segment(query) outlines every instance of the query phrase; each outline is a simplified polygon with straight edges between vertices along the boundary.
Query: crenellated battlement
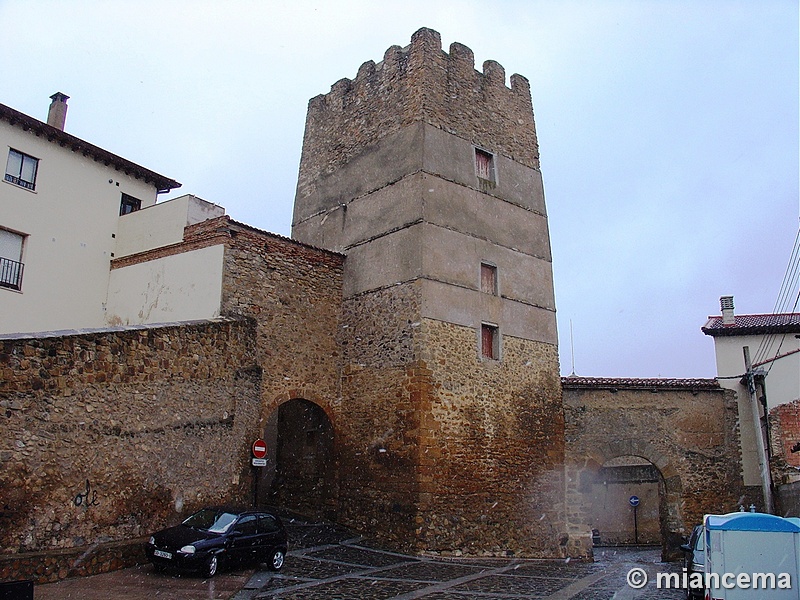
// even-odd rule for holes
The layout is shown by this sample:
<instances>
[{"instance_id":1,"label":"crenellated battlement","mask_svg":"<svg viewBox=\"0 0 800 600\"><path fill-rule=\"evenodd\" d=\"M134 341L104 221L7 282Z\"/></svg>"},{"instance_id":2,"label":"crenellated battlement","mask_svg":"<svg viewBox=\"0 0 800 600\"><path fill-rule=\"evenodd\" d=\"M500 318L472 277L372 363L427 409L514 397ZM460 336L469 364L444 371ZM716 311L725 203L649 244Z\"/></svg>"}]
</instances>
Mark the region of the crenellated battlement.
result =
<instances>
[{"instance_id":1,"label":"crenellated battlement","mask_svg":"<svg viewBox=\"0 0 800 600\"><path fill-rule=\"evenodd\" d=\"M412 35L410 44L404 47L393 45L387 49L381 62L367 61L360 66L354 79L344 78L333 84L329 92L312 98L309 105L298 186L299 194L318 177L331 172L379 140L413 123L422 121L530 167L538 169L538 153L529 82L521 75L513 74L507 87L505 69L496 61L488 60L483 63L482 72L475 69L474 52L458 41L451 44L448 52L443 51L439 32L423 27Z\"/></svg>"}]
</instances>

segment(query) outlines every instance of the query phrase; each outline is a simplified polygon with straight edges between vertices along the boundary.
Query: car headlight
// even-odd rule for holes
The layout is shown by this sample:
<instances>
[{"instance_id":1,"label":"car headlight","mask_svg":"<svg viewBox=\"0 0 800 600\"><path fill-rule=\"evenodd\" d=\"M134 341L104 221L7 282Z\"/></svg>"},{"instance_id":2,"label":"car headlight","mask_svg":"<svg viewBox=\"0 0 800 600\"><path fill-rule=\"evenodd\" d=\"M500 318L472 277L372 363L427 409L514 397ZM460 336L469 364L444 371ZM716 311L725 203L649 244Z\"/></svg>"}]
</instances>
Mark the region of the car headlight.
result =
<instances>
[{"instance_id":1,"label":"car headlight","mask_svg":"<svg viewBox=\"0 0 800 600\"><path fill-rule=\"evenodd\" d=\"M155 545L155 540L154 536L151 536L149 539L149 544L151 545Z\"/></svg>"},{"instance_id":2,"label":"car headlight","mask_svg":"<svg viewBox=\"0 0 800 600\"><path fill-rule=\"evenodd\" d=\"M193 545L185 545L187 546L183 546L180 550L181 553L186 554L194 554L196 550L195 546Z\"/></svg>"}]
</instances>

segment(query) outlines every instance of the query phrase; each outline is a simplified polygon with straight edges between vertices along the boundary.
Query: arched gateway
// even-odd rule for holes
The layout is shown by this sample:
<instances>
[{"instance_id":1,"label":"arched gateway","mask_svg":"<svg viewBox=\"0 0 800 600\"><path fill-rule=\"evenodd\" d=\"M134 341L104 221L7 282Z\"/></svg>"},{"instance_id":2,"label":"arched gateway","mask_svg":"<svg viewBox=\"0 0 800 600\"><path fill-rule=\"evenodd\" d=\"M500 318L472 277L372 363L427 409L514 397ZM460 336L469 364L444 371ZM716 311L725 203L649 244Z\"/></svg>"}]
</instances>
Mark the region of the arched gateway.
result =
<instances>
[{"instance_id":1,"label":"arched gateway","mask_svg":"<svg viewBox=\"0 0 800 600\"><path fill-rule=\"evenodd\" d=\"M295 398L279 405L269 416L266 422L264 437L270 450L268 465L259 475L258 490L259 502L277 506L316 518L322 517L335 518L336 472L334 456L334 432L332 424L325 412L318 404L301 398Z\"/></svg>"},{"instance_id":2,"label":"arched gateway","mask_svg":"<svg viewBox=\"0 0 800 600\"><path fill-rule=\"evenodd\" d=\"M565 377L562 382L566 427L565 469L567 484L566 502L571 516L569 527L575 537L593 529L599 529L600 543L660 543L664 560L678 558L681 539L707 513L723 513L737 510L742 501L741 469L737 449L735 400L713 380L688 380L622 379ZM659 540L652 535L637 540L634 519L640 512L651 535L657 527ZM634 495L641 501L635 510L629 501ZM657 518L657 526L646 521Z\"/></svg>"}]
</instances>

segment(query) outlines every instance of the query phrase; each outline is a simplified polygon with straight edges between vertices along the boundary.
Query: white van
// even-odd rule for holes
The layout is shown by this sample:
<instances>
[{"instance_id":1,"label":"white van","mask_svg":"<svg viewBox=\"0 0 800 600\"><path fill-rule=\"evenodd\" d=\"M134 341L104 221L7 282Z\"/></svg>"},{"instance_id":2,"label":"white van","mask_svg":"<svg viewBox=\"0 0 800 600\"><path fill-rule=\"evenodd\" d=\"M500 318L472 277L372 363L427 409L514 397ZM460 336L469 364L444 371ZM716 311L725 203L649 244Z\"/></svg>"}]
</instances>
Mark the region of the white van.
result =
<instances>
[{"instance_id":1,"label":"white van","mask_svg":"<svg viewBox=\"0 0 800 600\"><path fill-rule=\"evenodd\" d=\"M738 512L724 515L708 515L704 516L703 531L705 539L704 576L705 600L772 600L785 599L800 600L800 519L779 517L761 513Z\"/></svg>"}]
</instances>

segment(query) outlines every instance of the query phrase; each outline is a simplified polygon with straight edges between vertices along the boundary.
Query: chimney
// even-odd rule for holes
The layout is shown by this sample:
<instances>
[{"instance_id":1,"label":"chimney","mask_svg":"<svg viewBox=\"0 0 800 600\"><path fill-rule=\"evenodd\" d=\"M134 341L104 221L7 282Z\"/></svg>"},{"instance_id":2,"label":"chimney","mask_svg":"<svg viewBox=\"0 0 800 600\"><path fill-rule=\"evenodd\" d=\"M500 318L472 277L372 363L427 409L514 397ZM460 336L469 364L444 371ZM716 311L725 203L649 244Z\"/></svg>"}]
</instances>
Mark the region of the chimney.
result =
<instances>
[{"instance_id":1,"label":"chimney","mask_svg":"<svg viewBox=\"0 0 800 600\"><path fill-rule=\"evenodd\" d=\"M722 322L723 326L731 326L735 325L734 307L733 296L724 296L720 298L720 303L722 315Z\"/></svg>"},{"instance_id":2,"label":"chimney","mask_svg":"<svg viewBox=\"0 0 800 600\"><path fill-rule=\"evenodd\" d=\"M69 97L59 91L50 97L52 101L48 113L47 124L63 131L65 126L67 110L67 101Z\"/></svg>"}]
</instances>

